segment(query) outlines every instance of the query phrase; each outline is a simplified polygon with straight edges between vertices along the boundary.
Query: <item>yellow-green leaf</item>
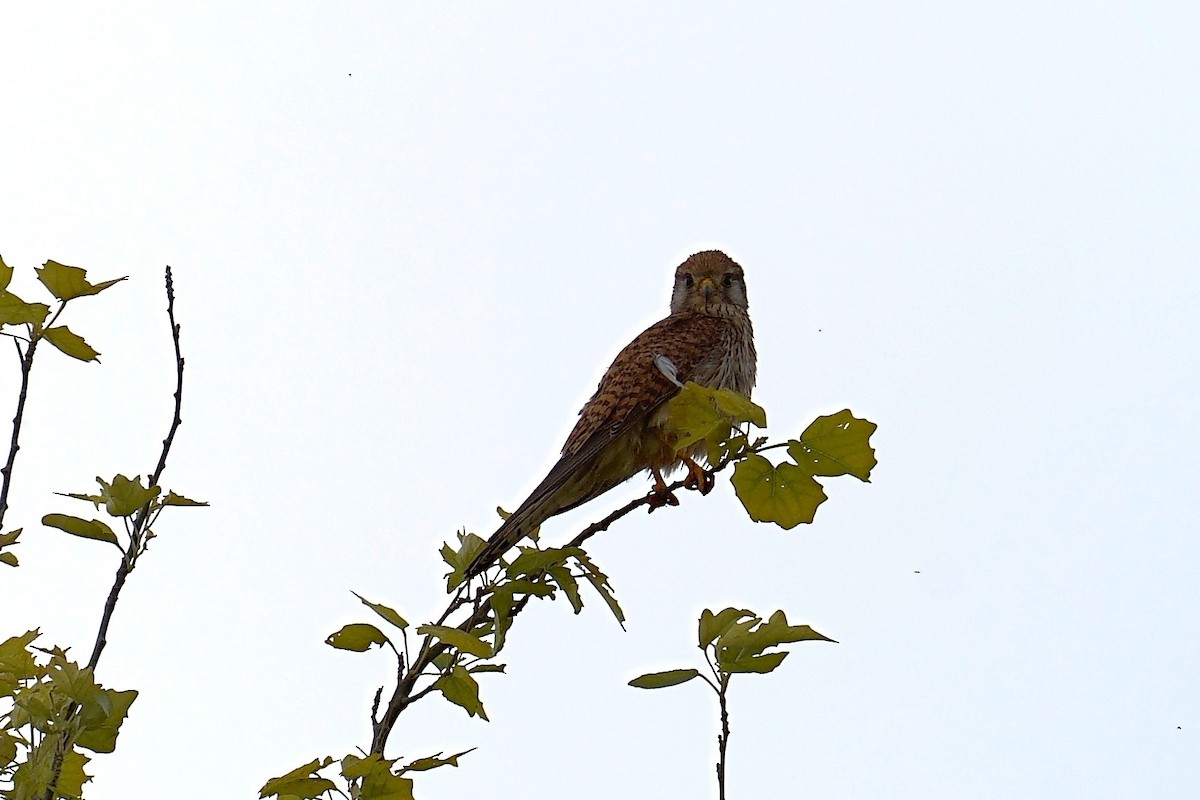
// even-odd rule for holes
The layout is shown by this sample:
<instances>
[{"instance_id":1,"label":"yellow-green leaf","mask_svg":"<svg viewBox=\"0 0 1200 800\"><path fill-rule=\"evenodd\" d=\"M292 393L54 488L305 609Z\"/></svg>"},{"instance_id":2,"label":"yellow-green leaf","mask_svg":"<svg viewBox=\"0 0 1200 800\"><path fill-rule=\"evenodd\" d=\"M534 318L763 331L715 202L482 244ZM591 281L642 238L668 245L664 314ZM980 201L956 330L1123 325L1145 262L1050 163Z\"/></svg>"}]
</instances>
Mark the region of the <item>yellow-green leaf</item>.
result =
<instances>
[{"instance_id":1,"label":"yellow-green leaf","mask_svg":"<svg viewBox=\"0 0 1200 800\"><path fill-rule=\"evenodd\" d=\"M458 759L476 749L472 748L468 750L460 752L447 757L442 757L440 752L433 756L418 758L401 768L401 772L410 771L425 771L443 766L451 766L458 767Z\"/></svg>"},{"instance_id":2,"label":"yellow-green leaf","mask_svg":"<svg viewBox=\"0 0 1200 800\"><path fill-rule=\"evenodd\" d=\"M434 685L445 697L449 701L465 709L470 716L478 716L487 722L488 718L479 699L477 683L468 671L461 665L455 665L449 674L444 675L437 680Z\"/></svg>"},{"instance_id":3,"label":"yellow-green leaf","mask_svg":"<svg viewBox=\"0 0 1200 800\"><path fill-rule=\"evenodd\" d=\"M408 628L408 622L394 610L388 606L371 602L366 599L357 593L352 591L352 592L362 603L370 608L374 611L386 621L402 630Z\"/></svg>"},{"instance_id":4,"label":"yellow-green leaf","mask_svg":"<svg viewBox=\"0 0 1200 800\"><path fill-rule=\"evenodd\" d=\"M817 632L808 625L790 625L783 610L778 610L772 614L769 620L761 625L748 636L747 646L756 652L760 652L767 647L781 644L815 640L832 642L836 641Z\"/></svg>"},{"instance_id":5,"label":"yellow-green leaf","mask_svg":"<svg viewBox=\"0 0 1200 800\"><path fill-rule=\"evenodd\" d=\"M768 673L774 670L787 656L788 652L776 652L762 655L746 656L735 661L727 662L722 661L718 662L718 666L721 671L729 673Z\"/></svg>"},{"instance_id":6,"label":"yellow-green leaf","mask_svg":"<svg viewBox=\"0 0 1200 800\"><path fill-rule=\"evenodd\" d=\"M62 530L70 534L84 538L108 542L119 546L117 536L106 523L98 520L84 520L80 518L61 514L47 514L41 519L44 525Z\"/></svg>"},{"instance_id":7,"label":"yellow-green leaf","mask_svg":"<svg viewBox=\"0 0 1200 800\"><path fill-rule=\"evenodd\" d=\"M316 759L281 776L269 780L260 790L260 799L272 796L303 798L314 798L326 791L336 790L336 786L332 781L319 777L318 772L333 762L329 756L322 759Z\"/></svg>"},{"instance_id":8,"label":"yellow-green leaf","mask_svg":"<svg viewBox=\"0 0 1200 800\"><path fill-rule=\"evenodd\" d=\"M343 627L326 638L325 643L335 648L357 652L363 652L367 650L373 645L382 645L389 640L376 626L366 623L353 623Z\"/></svg>"},{"instance_id":9,"label":"yellow-green leaf","mask_svg":"<svg viewBox=\"0 0 1200 800\"><path fill-rule=\"evenodd\" d=\"M39 279L56 298L66 301L76 297L94 295L127 278L123 277L103 282L99 284L91 284L86 278L86 270L61 264L49 259L43 267L36 269Z\"/></svg>"},{"instance_id":10,"label":"yellow-green leaf","mask_svg":"<svg viewBox=\"0 0 1200 800\"><path fill-rule=\"evenodd\" d=\"M753 520L761 522L773 522L788 530L801 523L811 523L818 506L827 499L822 487L812 476L793 464L772 465L764 456L752 454L736 464L732 482L738 497Z\"/></svg>"},{"instance_id":11,"label":"yellow-green leaf","mask_svg":"<svg viewBox=\"0 0 1200 800\"><path fill-rule=\"evenodd\" d=\"M115 517L123 517L132 515L159 495L162 490L157 486L146 487L142 484L140 475L130 479L122 475L116 475L111 484L98 477L97 482L101 485L107 513Z\"/></svg>"},{"instance_id":12,"label":"yellow-green leaf","mask_svg":"<svg viewBox=\"0 0 1200 800\"><path fill-rule=\"evenodd\" d=\"M865 419L856 418L847 408L832 415L819 417L811 423L798 440L789 441L788 453L800 468L811 475L834 476L849 474L868 482L871 471L877 464L874 451L868 440L877 428L876 424Z\"/></svg>"},{"instance_id":13,"label":"yellow-green leaf","mask_svg":"<svg viewBox=\"0 0 1200 800\"><path fill-rule=\"evenodd\" d=\"M62 352L67 355L85 362L98 361L99 352L95 350L81 337L71 331L65 326L57 326L44 330L43 337Z\"/></svg>"},{"instance_id":14,"label":"yellow-green leaf","mask_svg":"<svg viewBox=\"0 0 1200 800\"><path fill-rule=\"evenodd\" d=\"M31 324L36 327L40 327L49 313L49 306L41 303L27 303L15 295L5 290L0 292L0 325L11 324Z\"/></svg>"},{"instance_id":15,"label":"yellow-green leaf","mask_svg":"<svg viewBox=\"0 0 1200 800\"><path fill-rule=\"evenodd\" d=\"M0 257L0 291L6 291L13 274L13 268L7 265L4 261L2 257Z\"/></svg>"},{"instance_id":16,"label":"yellow-green leaf","mask_svg":"<svg viewBox=\"0 0 1200 800\"><path fill-rule=\"evenodd\" d=\"M97 753L110 753L115 750L117 735L132 703L139 693L135 690L118 691L107 689L101 689L101 696L88 703L84 703L82 717L86 725L76 741L79 746Z\"/></svg>"},{"instance_id":17,"label":"yellow-green leaf","mask_svg":"<svg viewBox=\"0 0 1200 800\"><path fill-rule=\"evenodd\" d=\"M644 674L630 681L628 685L637 688L650 689L663 688L681 684L698 677L700 673L695 669L678 669L660 672Z\"/></svg>"},{"instance_id":18,"label":"yellow-green leaf","mask_svg":"<svg viewBox=\"0 0 1200 800\"><path fill-rule=\"evenodd\" d=\"M727 608L716 614L707 608L703 610L699 620L698 631L699 645L702 649L708 647L715 639L723 634L735 623L746 618L755 618L754 614L750 610L731 608Z\"/></svg>"},{"instance_id":19,"label":"yellow-green leaf","mask_svg":"<svg viewBox=\"0 0 1200 800\"><path fill-rule=\"evenodd\" d=\"M431 635L462 652L485 658L494 655L492 646L475 636L453 627L426 624L418 627L417 632L422 635Z\"/></svg>"},{"instance_id":20,"label":"yellow-green leaf","mask_svg":"<svg viewBox=\"0 0 1200 800\"><path fill-rule=\"evenodd\" d=\"M189 499L172 491L171 490L163 501L163 505L174 506L188 506L192 507L207 506L210 504L205 501L197 501Z\"/></svg>"}]
</instances>

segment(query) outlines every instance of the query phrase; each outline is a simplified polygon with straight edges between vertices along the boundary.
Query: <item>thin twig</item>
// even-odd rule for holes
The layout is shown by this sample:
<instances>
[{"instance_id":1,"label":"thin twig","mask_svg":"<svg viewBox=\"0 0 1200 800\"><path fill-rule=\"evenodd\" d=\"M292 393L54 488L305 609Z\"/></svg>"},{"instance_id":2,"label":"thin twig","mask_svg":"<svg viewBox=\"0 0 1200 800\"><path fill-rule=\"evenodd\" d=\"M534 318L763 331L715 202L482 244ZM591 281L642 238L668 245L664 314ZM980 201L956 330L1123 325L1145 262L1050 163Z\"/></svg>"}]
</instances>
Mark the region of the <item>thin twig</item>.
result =
<instances>
[{"instance_id":1,"label":"thin twig","mask_svg":"<svg viewBox=\"0 0 1200 800\"><path fill-rule=\"evenodd\" d=\"M8 508L8 498L16 455L19 449L19 438L22 424L34 354L39 339L32 335L23 354L19 342L14 341L21 359L21 383L16 411L13 421L9 452L5 466L0 469L0 530L2 532L3 520Z\"/></svg>"},{"instance_id":2,"label":"thin twig","mask_svg":"<svg viewBox=\"0 0 1200 800\"><path fill-rule=\"evenodd\" d=\"M730 732L727 705L727 697L730 675L726 673L721 675L719 697L721 732L718 737L719 757L716 767L719 800L725 800L726 755Z\"/></svg>"},{"instance_id":3,"label":"thin twig","mask_svg":"<svg viewBox=\"0 0 1200 800\"><path fill-rule=\"evenodd\" d=\"M136 514L129 549L118 568L104 608L88 666L94 669L107 642L106 634L121 591L128 575L134 568L146 528L146 518L149 508L149 503ZM180 342L180 326L176 323L174 315L174 296L171 269L167 265L165 278L168 303L167 310L176 359L176 382L174 414L167 437L163 440L163 448L156 467L149 480L147 485L156 486L165 466L167 457L176 432L181 423L181 410L184 364Z\"/></svg>"}]
</instances>

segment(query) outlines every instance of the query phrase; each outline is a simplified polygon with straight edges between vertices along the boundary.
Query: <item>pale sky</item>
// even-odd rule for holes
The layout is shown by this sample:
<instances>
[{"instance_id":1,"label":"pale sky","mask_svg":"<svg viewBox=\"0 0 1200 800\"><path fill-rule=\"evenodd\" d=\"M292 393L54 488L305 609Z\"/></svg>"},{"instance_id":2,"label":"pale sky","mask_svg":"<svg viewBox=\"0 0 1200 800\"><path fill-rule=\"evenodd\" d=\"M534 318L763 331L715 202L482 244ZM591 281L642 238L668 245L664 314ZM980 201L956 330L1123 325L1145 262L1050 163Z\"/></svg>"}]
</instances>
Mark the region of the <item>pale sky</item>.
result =
<instances>
[{"instance_id":1,"label":"pale sky","mask_svg":"<svg viewBox=\"0 0 1200 800\"><path fill-rule=\"evenodd\" d=\"M149 472L169 421L173 372L161 284L164 264L174 266L187 369L183 422L163 485L213 505L168 515L121 598L98 677L108 687L141 691L113 754L94 758L88 798L252 798L271 776L369 743L369 700L394 670L388 654L335 652L321 641L344 623L373 620L351 589L422 623L443 607L440 544L462 526L485 536L544 474L605 366L633 335L666 313L671 271L689 252L719 246L745 266L759 353L758 400L777 439L796 436L814 416L849 408L879 424L874 481L832 480L815 524L786 531L748 521L727 483L668 512L629 517L590 545L630 618L624 633L595 598L577 618L564 602L535 604L518 621L503 657L509 672L481 681L489 724L431 697L401 717L387 755L413 757L477 747L459 767L416 776L418 798L714 798L716 701L698 684L645 693L625 684L643 671L699 665L694 623L701 608L779 609L841 642L798 644L777 673L734 680L729 796L835 798L1195 797L1200 790L1200 566L1197 402L1200 397L1200 8L1193 3L994 3L558 4L218 3L9 4L0 15L0 255L18 270L13 291L40 300L32 269L48 258L128 281L69 310L66 322L102 353L100 366L40 352L6 528L24 527L20 569L0 571L0 639L36 627L86 661L118 554L39 525L43 513L89 511L52 492L93 490L93 476ZM543 529L559 542L647 488L641 478ZM0 418L11 418L17 368L0 366Z\"/></svg>"}]
</instances>

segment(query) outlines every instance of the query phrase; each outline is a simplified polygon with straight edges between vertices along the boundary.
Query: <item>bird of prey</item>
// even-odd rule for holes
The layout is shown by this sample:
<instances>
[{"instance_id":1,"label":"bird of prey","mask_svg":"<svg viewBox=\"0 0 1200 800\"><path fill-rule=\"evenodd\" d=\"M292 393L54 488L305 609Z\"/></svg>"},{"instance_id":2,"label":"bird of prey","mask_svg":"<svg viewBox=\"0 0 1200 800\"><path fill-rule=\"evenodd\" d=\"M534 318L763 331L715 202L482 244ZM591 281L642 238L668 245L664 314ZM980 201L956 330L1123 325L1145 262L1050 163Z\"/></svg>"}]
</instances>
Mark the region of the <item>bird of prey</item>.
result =
<instances>
[{"instance_id":1,"label":"bird of prey","mask_svg":"<svg viewBox=\"0 0 1200 800\"><path fill-rule=\"evenodd\" d=\"M504 521L466 571L466 578L479 574L545 520L595 498L646 469L654 476L654 491L666 495L663 474L685 465L690 471L690 482L704 492L711 487L696 460L704 457L703 441L683 453L677 452L664 434L665 405L688 380L715 389L727 388L749 397L756 380L756 355L742 267L719 250L694 253L676 268L669 315L637 336L618 355L605 372L593 397L585 404L556 464L528 498Z\"/></svg>"}]
</instances>

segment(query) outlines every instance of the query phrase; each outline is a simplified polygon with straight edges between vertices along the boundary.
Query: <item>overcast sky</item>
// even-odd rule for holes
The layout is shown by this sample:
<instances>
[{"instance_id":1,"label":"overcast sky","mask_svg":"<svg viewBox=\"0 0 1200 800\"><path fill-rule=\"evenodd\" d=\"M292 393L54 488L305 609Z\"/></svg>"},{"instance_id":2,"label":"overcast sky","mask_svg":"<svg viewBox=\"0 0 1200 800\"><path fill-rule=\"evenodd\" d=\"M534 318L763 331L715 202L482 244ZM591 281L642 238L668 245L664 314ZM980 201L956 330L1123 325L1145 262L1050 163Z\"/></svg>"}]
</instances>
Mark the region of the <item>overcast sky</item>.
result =
<instances>
[{"instance_id":1,"label":"overcast sky","mask_svg":"<svg viewBox=\"0 0 1200 800\"><path fill-rule=\"evenodd\" d=\"M504 654L509 674L481 681L489 724L431 697L402 717L388 755L413 757L478 747L459 767L418 776L418 798L714 798L716 702L698 683L651 693L625 686L638 673L700 663L693 643L699 610L736 605L810 624L841 643L802 643L775 674L734 680L729 796L828 798L1196 797L1200 787L1198 400L1200 396L1200 8L1193 3L572 4L214 3L9 4L0 14L0 255L18 270L13 291L40 300L32 269L48 258L128 281L68 309L67 323L102 353L99 366L40 351L6 527L24 527L20 569L0 572L0 639L35 626L86 661L117 552L40 526L43 513L89 511L52 492L94 490L93 476L150 472L169 421L173 372L162 289L162 266L173 265L187 367L184 418L163 484L212 506L165 515L152 548L126 585L98 674L104 685L141 691L113 754L94 759L89 797L253 798L264 781L325 753L339 757L369 742L369 699L394 669L387 653L348 654L321 643L342 624L372 619L351 589L420 623L441 611L443 579L436 549L461 526L485 536L544 474L605 366L630 338L666 313L672 269L692 251L720 246L745 267L760 359L757 391L775 438L795 437L814 416L848 407L879 424L874 481L832 480L815 524L786 531L748 521L727 482L664 513L631 516L591 543L630 619L624 633L595 599L577 618L564 603L538 603L521 617ZM641 478L543 529L554 543L647 489ZM0 415L15 402L16 358L0 366Z\"/></svg>"}]
</instances>

